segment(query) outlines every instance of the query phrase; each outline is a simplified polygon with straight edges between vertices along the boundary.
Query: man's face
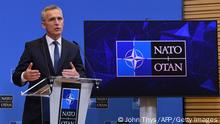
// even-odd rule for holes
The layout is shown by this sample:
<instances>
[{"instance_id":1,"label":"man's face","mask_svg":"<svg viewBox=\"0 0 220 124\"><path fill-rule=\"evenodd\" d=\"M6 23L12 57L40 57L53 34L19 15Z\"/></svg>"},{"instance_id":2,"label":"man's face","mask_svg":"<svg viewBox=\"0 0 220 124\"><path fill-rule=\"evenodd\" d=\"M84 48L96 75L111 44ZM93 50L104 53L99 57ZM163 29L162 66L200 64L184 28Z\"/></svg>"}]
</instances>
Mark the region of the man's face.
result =
<instances>
[{"instance_id":1,"label":"man's face","mask_svg":"<svg viewBox=\"0 0 220 124\"><path fill-rule=\"evenodd\" d=\"M60 37L63 30L64 22L63 16L61 12L59 11L61 10L55 9L51 9L53 10L49 10L45 12L44 17L44 21L42 21L42 25L44 29L45 28L47 32L47 35L56 40L57 39Z\"/></svg>"}]
</instances>

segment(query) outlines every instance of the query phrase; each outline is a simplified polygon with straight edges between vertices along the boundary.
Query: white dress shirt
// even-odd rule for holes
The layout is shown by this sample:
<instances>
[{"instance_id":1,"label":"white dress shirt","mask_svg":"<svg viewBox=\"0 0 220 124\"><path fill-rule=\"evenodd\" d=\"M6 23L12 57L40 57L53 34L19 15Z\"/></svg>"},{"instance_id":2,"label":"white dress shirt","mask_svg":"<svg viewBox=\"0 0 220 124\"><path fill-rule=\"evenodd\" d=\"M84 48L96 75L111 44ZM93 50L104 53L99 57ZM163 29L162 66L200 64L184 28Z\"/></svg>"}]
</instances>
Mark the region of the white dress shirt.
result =
<instances>
[{"instance_id":1,"label":"white dress shirt","mask_svg":"<svg viewBox=\"0 0 220 124\"><path fill-rule=\"evenodd\" d=\"M46 39L49 51L53 66L54 66L54 53L55 45L52 43L55 41L59 42L58 43L59 57L61 57L61 45L62 45L61 41L61 37L56 40L55 40L51 38L47 35L46 34Z\"/></svg>"}]
</instances>

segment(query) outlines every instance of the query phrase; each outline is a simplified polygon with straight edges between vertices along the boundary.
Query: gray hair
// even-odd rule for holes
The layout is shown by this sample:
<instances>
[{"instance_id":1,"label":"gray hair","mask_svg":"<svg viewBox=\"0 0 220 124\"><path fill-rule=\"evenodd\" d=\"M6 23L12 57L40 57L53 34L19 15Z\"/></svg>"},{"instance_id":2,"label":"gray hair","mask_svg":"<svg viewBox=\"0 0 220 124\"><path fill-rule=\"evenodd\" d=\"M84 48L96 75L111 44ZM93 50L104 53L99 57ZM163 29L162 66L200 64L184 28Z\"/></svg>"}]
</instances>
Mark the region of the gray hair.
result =
<instances>
[{"instance_id":1,"label":"gray hair","mask_svg":"<svg viewBox=\"0 0 220 124\"><path fill-rule=\"evenodd\" d=\"M42 10L41 15L41 20L44 21L45 12L50 10L57 9L62 13L62 10L59 6L55 5L50 5L48 6L47 6Z\"/></svg>"}]
</instances>

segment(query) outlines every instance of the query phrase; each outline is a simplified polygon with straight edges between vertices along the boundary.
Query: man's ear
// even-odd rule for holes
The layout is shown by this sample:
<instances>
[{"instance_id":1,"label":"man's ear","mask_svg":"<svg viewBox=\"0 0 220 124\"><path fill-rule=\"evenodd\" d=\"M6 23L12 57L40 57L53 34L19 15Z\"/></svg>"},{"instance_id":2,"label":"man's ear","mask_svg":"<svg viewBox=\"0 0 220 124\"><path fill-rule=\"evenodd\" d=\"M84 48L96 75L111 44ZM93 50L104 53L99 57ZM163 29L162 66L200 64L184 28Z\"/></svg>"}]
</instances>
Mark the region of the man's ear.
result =
<instances>
[{"instance_id":1,"label":"man's ear","mask_svg":"<svg viewBox=\"0 0 220 124\"><path fill-rule=\"evenodd\" d=\"M46 28L44 22L43 21L41 22L42 28L46 29L44 28Z\"/></svg>"}]
</instances>

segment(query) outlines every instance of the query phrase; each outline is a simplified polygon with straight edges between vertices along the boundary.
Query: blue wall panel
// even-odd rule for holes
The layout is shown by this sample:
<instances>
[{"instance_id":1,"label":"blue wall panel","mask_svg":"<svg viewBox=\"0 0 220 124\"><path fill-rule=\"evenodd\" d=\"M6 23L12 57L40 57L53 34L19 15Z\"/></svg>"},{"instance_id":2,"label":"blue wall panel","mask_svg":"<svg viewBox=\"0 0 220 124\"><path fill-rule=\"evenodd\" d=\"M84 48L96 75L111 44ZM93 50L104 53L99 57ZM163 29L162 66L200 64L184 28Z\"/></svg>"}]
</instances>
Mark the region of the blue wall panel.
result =
<instances>
[{"instance_id":1,"label":"blue wall panel","mask_svg":"<svg viewBox=\"0 0 220 124\"><path fill-rule=\"evenodd\" d=\"M56 4L63 8L65 23L63 36L69 40L75 40L80 44L83 56L83 20L141 20L145 19L154 20L177 20L182 18L182 0L171 0L167 1L161 0L137 0L139 1L131 0L64 0L21 0L17 1L11 0L2 0L0 6L1 28L1 32L0 36L1 40L1 45L0 54L3 58L0 62L0 96L5 95L9 95L13 96L13 108L10 109L0 108L0 124L7 124L11 122L17 122L21 121L24 101L24 97L20 96L20 91L26 89L26 87L17 87L11 83L11 74L17 63L23 51L25 42L35 39L44 35L44 31L41 27L40 14L41 10L47 5L52 4ZM138 111L137 107L131 108L137 102L131 98L126 98L120 99L109 99L109 110L95 109L89 110L88 117L88 124L103 124L105 120L114 121L117 116L138 116ZM118 112L122 115L117 115ZM102 114L106 112L108 114Z\"/></svg>"},{"instance_id":2,"label":"blue wall panel","mask_svg":"<svg viewBox=\"0 0 220 124\"><path fill-rule=\"evenodd\" d=\"M176 124L182 124L184 122L183 119L183 99L180 97L172 97L174 98L168 97L158 97L157 104L157 114L158 124L171 124L169 123Z\"/></svg>"}]
</instances>

